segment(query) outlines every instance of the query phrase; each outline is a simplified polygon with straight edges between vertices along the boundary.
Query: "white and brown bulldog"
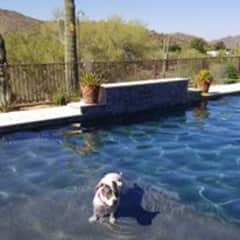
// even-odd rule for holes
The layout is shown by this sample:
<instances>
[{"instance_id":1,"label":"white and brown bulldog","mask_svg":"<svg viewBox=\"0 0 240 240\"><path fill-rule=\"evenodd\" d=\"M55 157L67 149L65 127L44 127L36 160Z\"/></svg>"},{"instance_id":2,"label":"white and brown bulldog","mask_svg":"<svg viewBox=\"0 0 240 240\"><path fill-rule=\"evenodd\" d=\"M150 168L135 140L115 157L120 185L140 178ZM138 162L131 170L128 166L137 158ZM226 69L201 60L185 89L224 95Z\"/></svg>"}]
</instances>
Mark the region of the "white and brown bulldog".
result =
<instances>
[{"instance_id":1,"label":"white and brown bulldog","mask_svg":"<svg viewBox=\"0 0 240 240\"><path fill-rule=\"evenodd\" d=\"M114 173L108 173L99 181L96 187L96 190L95 195L93 201L93 216L89 218L89 222L102 221L104 217L109 215L109 223L114 224L116 220L114 216L114 214L117 208L119 203L120 193L123 183L122 182L122 174Z\"/></svg>"}]
</instances>

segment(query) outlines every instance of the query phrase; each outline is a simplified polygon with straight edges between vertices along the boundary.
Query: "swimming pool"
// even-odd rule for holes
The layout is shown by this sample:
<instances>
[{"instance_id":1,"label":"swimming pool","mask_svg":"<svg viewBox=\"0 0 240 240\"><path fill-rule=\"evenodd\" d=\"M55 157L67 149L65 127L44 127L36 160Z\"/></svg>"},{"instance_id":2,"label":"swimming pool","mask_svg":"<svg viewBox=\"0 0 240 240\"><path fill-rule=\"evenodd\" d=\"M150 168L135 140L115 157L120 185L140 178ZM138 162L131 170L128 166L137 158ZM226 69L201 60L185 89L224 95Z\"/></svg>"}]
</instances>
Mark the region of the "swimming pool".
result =
<instances>
[{"instance_id":1,"label":"swimming pool","mask_svg":"<svg viewBox=\"0 0 240 240\"><path fill-rule=\"evenodd\" d=\"M165 239L174 239L174 235L170 236L171 227L164 222L167 218L161 217L161 213L168 212L167 208L173 208L178 209L179 222L174 222L176 229L178 224L183 228L179 221L185 222L184 216L191 216L186 223L186 228L197 219L193 228L200 225L206 230L205 222L217 229L224 228L232 234L228 239L237 239L240 223L240 145L240 97L227 97L220 100L210 102L193 109L177 111L170 115L162 116L156 113L152 119L141 123L134 123L101 128L77 134L69 134L69 127L53 130L45 130L38 132L24 132L1 137L0 146L0 232L4 239L25 239L30 238L38 239L66 239L94 239L146 239L159 239L159 231ZM87 219L91 212L91 201L95 182L107 171L121 171L125 175L127 189L123 201L131 200L133 205L129 206L123 203L122 210L119 214L119 225L112 227L97 226L88 224ZM124 206L130 209L141 205L141 216L124 212ZM179 229L178 233L179 239L187 239L186 234L181 237L183 230ZM198 232L194 239L200 239L205 236ZM219 239L229 235L219 232ZM163 231L160 226L165 226L169 233ZM164 203L169 206L163 209ZM146 197L141 199L144 192ZM189 239L193 239L190 233Z\"/></svg>"}]
</instances>

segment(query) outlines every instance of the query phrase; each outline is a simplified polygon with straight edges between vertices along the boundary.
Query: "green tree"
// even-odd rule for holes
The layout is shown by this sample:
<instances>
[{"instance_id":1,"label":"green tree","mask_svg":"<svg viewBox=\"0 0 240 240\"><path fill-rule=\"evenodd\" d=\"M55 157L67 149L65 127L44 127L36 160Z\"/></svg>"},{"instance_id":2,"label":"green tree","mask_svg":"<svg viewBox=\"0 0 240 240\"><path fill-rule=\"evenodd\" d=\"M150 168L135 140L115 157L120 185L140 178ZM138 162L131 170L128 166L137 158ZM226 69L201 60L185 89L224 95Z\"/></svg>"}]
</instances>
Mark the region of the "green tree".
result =
<instances>
[{"instance_id":1,"label":"green tree","mask_svg":"<svg viewBox=\"0 0 240 240\"><path fill-rule=\"evenodd\" d=\"M215 43L214 46L214 50L225 50L226 48L225 43L223 41L219 41Z\"/></svg>"},{"instance_id":2,"label":"green tree","mask_svg":"<svg viewBox=\"0 0 240 240\"><path fill-rule=\"evenodd\" d=\"M201 53L205 53L206 51L207 44L205 40L201 38L194 38L190 43L190 47L197 50Z\"/></svg>"},{"instance_id":3,"label":"green tree","mask_svg":"<svg viewBox=\"0 0 240 240\"><path fill-rule=\"evenodd\" d=\"M183 49L177 44L173 44L169 46L169 51L172 52L179 52Z\"/></svg>"}]
</instances>

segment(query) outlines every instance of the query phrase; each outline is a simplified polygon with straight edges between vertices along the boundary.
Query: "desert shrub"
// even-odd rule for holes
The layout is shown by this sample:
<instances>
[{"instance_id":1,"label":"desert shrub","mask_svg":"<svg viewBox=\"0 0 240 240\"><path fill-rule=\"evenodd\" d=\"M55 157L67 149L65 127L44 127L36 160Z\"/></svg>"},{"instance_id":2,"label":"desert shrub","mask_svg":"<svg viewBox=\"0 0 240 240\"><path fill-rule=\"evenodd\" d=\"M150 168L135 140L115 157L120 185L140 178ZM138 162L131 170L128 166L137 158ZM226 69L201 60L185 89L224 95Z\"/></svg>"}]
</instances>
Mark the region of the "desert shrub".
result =
<instances>
[{"instance_id":1,"label":"desert shrub","mask_svg":"<svg viewBox=\"0 0 240 240\"><path fill-rule=\"evenodd\" d=\"M169 46L169 51L172 52L181 52L182 49L181 46L180 46L177 44L173 44Z\"/></svg>"},{"instance_id":2,"label":"desert shrub","mask_svg":"<svg viewBox=\"0 0 240 240\"><path fill-rule=\"evenodd\" d=\"M239 78L239 74L235 66L231 65L227 65L225 69L224 70L223 74L223 78L232 79L237 79Z\"/></svg>"},{"instance_id":3,"label":"desert shrub","mask_svg":"<svg viewBox=\"0 0 240 240\"><path fill-rule=\"evenodd\" d=\"M225 45L224 41L219 41L215 43L213 47L214 47L214 50L225 50L226 49L226 45Z\"/></svg>"},{"instance_id":4,"label":"desert shrub","mask_svg":"<svg viewBox=\"0 0 240 240\"><path fill-rule=\"evenodd\" d=\"M162 58L163 54L158 40L152 38L145 25L137 21L125 21L118 17L113 17L107 20L97 21L90 21L86 19L81 21L77 29L78 39L78 57L85 61L125 61ZM63 41L62 30L58 21L52 21L41 24L40 26L26 31L20 32L9 33L4 36L5 37L9 63L36 63L59 62L64 62L64 45Z\"/></svg>"},{"instance_id":5,"label":"desert shrub","mask_svg":"<svg viewBox=\"0 0 240 240\"><path fill-rule=\"evenodd\" d=\"M240 79L229 79L225 78L227 79L223 79L223 83L225 84L229 84L236 83L240 82Z\"/></svg>"},{"instance_id":6,"label":"desert shrub","mask_svg":"<svg viewBox=\"0 0 240 240\"><path fill-rule=\"evenodd\" d=\"M187 48L185 49L183 49L178 56L180 58L197 58L206 57L206 55L202 53L195 49Z\"/></svg>"},{"instance_id":7,"label":"desert shrub","mask_svg":"<svg viewBox=\"0 0 240 240\"><path fill-rule=\"evenodd\" d=\"M220 63L215 63L210 65L210 70L212 73L216 82L222 83L226 83L226 84L230 83L234 83L239 82L240 75L239 74L236 68L233 64L224 62Z\"/></svg>"},{"instance_id":8,"label":"desert shrub","mask_svg":"<svg viewBox=\"0 0 240 240\"><path fill-rule=\"evenodd\" d=\"M194 49L195 49L201 53L205 53L206 51L207 43L204 39L200 38L194 38L190 43L190 47Z\"/></svg>"},{"instance_id":9,"label":"desert shrub","mask_svg":"<svg viewBox=\"0 0 240 240\"><path fill-rule=\"evenodd\" d=\"M67 101L67 97L62 94L55 94L54 96L53 94L52 100L53 104L59 106L66 105Z\"/></svg>"},{"instance_id":10,"label":"desert shrub","mask_svg":"<svg viewBox=\"0 0 240 240\"><path fill-rule=\"evenodd\" d=\"M59 62L64 60L64 47L59 36L57 29L57 23L45 23L39 27L34 29L23 32L8 33L5 37L6 43L6 47L8 55L8 61L11 63L29 63L52 62Z\"/></svg>"},{"instance_id":11,"label":"desert shrub","mask_svg":"<svg viewBox=\"0 0 240 240\"><path fill-rule=\"evenodd\" d=\"M119 17L115 16L107 20L104 20L96 22L92 22L87 20L82 21L79 28L79 33L80 45L79 52L80 58L85 60L106 61L115 61L134 60L150 58L154 58L160 56L159 43L158 43L151 39L148 31L144 25L137 21L124 21Z\"/></svg>"}]
</instances>

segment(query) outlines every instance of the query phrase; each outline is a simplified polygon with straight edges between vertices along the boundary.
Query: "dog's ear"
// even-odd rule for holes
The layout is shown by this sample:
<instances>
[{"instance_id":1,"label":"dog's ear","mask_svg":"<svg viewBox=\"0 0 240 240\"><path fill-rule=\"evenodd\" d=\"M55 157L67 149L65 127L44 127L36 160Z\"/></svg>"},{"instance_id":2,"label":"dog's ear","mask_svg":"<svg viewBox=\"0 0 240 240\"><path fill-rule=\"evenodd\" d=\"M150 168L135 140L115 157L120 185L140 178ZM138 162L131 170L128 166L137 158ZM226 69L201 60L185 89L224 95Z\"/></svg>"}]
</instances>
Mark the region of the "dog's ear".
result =
<instances>
[{"instance_id":1,"label":"dog's ear","mask_svg":"<svg viewBox=\"0 0 240 240\"><path fill-rule=\"evenodd\" d=\"M123 186L123 183L119 181L116 182L119 189L120 188Z\"/></svg>"},{"instance_id":2,"label":"dog's ear","mask_svg":"<svg viewBox=\"0 0 240 240\"><path fill-rule=\"evenodd\" d=\"M113 191L117 197L119 195L118 184L117 185L116 181L112 181L112 185Z\"/></svg>"},{"instance_id":3,"label":"dog's ear","mask_svg":"<svg viewBox=\"0 0 240 240\"><path fill-rule=\"evenodd\" d=\"M100 188L104 186L106 184L100 183L98 183L95 188L96 191Z\"/></svg>"}]
</instances>

